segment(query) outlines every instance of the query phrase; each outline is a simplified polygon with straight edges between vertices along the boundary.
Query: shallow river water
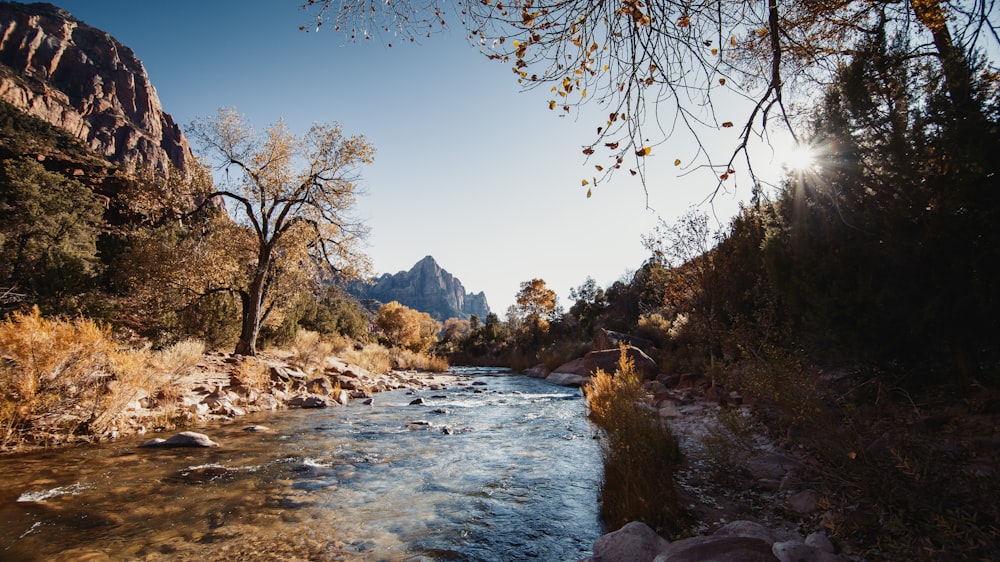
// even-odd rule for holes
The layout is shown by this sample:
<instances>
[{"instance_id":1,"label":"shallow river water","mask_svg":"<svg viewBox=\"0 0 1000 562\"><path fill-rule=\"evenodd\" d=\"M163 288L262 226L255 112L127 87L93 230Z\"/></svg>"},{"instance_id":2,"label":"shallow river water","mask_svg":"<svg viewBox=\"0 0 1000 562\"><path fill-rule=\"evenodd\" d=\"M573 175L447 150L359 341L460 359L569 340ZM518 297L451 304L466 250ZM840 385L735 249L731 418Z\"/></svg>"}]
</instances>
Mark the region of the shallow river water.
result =
<instances>
[{"instance_id":1,"label":"shallow river water","mask_svg":"<svg viewBox=\"0 0 1000 562\"><path fill-rule=\"evenodd\" d=\"M110 444L0 457L0 560L359 560L566 561L586 557L600 532L597 497L601 469L599 452L578 391L534 379L487 370L465 370L471 377L444 391L394 392L377 394L373 405L358 404L323 410L289 410L240 418L228 425L197 427L223 446L211 449L152 449L136 447L150 436ZM255 423L271 428L266 432L242 431ZM425 404L408 405L418 396Z\"/></svg>"}]
</instances>

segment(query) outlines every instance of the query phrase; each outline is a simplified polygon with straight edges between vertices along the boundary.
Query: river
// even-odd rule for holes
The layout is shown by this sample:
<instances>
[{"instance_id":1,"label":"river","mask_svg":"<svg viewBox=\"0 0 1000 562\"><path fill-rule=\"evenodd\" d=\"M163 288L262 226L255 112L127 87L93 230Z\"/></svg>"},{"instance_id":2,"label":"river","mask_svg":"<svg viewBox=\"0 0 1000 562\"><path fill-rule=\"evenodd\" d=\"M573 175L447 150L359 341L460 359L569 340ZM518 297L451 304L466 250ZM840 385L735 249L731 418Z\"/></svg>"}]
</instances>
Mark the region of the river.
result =
<instances>
[{"instance_id":1,"label":"river","mask_svg":"<svg viewBox=\"0 0 1000 562\"><path fill-rule=\"evenodd\" d=\"M150 436L101 445L43 451L0 458L0 560L22 561L175 560L357 560L568 561L586 557L601 532L597 499L601 471L600 452L578 391L491 369L465 369L449 390L408 392L402 390L377 394L371 406L356 402L344 407L319 410L288 410L242 417L229 424L190 428L208 434L223 447L208 449L153 449L137 447ZM248 432L243 429L257 423L270 431Z\"/></svg>"}]
</instances>

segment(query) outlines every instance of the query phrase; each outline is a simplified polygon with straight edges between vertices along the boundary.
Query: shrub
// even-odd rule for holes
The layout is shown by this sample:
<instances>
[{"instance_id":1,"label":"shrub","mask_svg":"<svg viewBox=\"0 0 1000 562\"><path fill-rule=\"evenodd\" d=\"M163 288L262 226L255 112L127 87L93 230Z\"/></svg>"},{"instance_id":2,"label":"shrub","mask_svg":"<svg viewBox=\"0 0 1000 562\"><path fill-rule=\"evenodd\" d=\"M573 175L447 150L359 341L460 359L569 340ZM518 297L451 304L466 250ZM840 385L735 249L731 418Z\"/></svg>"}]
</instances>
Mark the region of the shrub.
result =
<instances>
[{"instance_id":1,"label":"shrub","mask_svg":"<svg viewBox=\"0 0 1000 562\"><path fill-rule=\"evenodd\" d=\"M613 376L599 369L591 384L585 389L590 408L589 417L602 432L601 444L604 466L604 475L601 487L601 514L608 527L617 528L631 521L643 521L661 534L677 536L685 525L686 517L680 503L675 477L676 468L681 458L676 437L642 401L645 396L641 381L634 369L634 362L628 357L623 347L617 370Z\"/></svg>"},{"instance_id":2,"label":"shrub","mask_svg":"<svg viewBox=\"0 0 1000 562\"><path fill-rule=\"evenodd\" d=\"M244 357L237 367L235 375L238 380L243 386L257 391L262 392L268 389L271 383L270 376L270 368L265 362L254 357Z\"/></svg>"},{"instance_id":3,"label":"shrub","mask_svg":"<svg viewBox=\"0 0 1000 562\"><path fill-rule=\"evenodd\" d=\"M374 373L379 374L388 372L392 367L392 358L389 349L377 344L369 344L360 349L354 348L349 348L342 353L342 359Z\"/></svg>"},{"instance_id":4,"label":"shrub","mask_svg":"<svg viewBox=\"0 0 1000 562\"><path fill-rule=\"evenodd\" d=\"M37 308L27 313L16 313L0 324L0 448L7 448L31 441L41 441L83 433L100 434L110 430L128 405L143 393L151 394L158 381L157 371L149 368L148 350L120 350L110 336L110 329L87 319L66 320L43 318Z\"/></svg>"},{"instance_id":5,"label":"shrub","mask_svg":"<svg viewBox=\"0 0 1000 562\"><path fill-rule=\"evenodd\" d=\"M431 355L424 353L417 353L404 349L391 349L393 367L399 369L416 369L435 372L444 372L450 368L448 360L442 357Z\"/></svg>"},{"instance_id":6,"label":"shrub","mask_svg":"<svg viewBox=\"0 0 1000 562\"><path fill-rule=\"evenodd\" d=\"M311 368L322 364L326 357L332 353L333 347L330 343L324 340L321 335L317 332L306 330L299 330L295 336L295 340L292 349L293 354L292 358L292 362L304 370L310 370Z\"/></svg>"}]
</instances>

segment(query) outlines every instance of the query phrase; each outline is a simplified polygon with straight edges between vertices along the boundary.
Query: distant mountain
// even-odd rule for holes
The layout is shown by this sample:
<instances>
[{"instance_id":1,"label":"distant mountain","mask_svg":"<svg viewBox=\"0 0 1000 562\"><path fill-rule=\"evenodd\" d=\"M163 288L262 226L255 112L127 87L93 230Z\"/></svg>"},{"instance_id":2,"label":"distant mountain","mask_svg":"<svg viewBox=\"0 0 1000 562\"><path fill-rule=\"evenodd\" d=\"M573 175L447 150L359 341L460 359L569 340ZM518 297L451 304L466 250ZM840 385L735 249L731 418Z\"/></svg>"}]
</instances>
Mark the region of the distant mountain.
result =
<instances>
[{"instance_id":1,"label":"distant mountain","mask_svg":"<svg viewBox=\"0 0 1000 562\"><path fill-rule=\"evenodd\" d=\"M473 314L484 320L490 311L484 292L469 295L459 280L439 266L432 256L427 256L418 262L408 271L401 271L395 274L385 274L373 280L373 284L351 283L344 286L347 292L362 300L373 300L383 303L394 301L416 310L427 313L441 321L450 318L469 319Z\"/></svg>"}]
</instances>

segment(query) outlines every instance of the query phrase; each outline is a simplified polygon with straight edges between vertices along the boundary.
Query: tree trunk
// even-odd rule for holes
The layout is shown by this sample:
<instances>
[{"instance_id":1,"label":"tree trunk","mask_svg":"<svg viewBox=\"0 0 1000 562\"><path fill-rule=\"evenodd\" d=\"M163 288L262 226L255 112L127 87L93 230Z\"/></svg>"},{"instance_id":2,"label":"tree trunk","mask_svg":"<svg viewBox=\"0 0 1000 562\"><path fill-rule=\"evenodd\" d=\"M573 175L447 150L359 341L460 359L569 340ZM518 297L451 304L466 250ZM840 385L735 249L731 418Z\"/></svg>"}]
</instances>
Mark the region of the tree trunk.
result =
<instances>
[{"instance_id":1,"label":"tree trunk","mask_svg":"<svg viewBox=\"0 0 1000 562\"><path fill-rule=\"evenodd\" d=\"M236 354L248 356L256 356L256 343L259 333L259 325L260 305L261 299L254 297L253 286L249 292L240 292L242 307L241 330L240 337L235 350Z\"/></svg>"},{"instance_id":2,"label":"tree trunk","mask_svg":"<svg viewBox=\"0 0 1000 562\"><path fill-rule=\"evenodd\" d=\"M256 345L261 325L266 286L265 282L270 265L270 250L268 246L261 250L253 279L247 291L240 293L242 306L242 319L241 334L234 353L242 355L256 356Z\"/></svg>"},{"instance_id":3,"label":"tree trunk","mask_svg":"<svg viewBox=\"0 0 1000 562\"><path fill-rule=\"evenodd\" d=\"M972 91L973 76L961 46L956 46L947 25L947 14L938 0L922 0L913 3L913 10L918 20L931 31L944 76L946 88L959 117L965 119L978 110Z\"/></svg>"}]
</instances>

